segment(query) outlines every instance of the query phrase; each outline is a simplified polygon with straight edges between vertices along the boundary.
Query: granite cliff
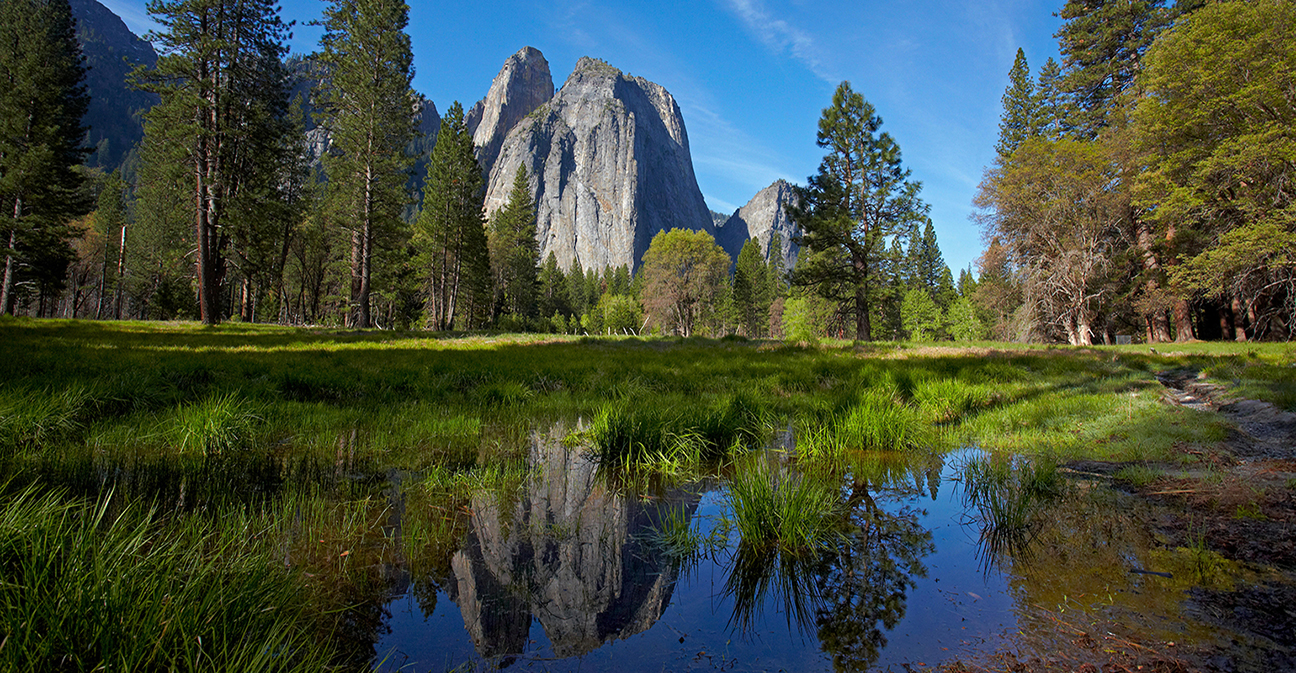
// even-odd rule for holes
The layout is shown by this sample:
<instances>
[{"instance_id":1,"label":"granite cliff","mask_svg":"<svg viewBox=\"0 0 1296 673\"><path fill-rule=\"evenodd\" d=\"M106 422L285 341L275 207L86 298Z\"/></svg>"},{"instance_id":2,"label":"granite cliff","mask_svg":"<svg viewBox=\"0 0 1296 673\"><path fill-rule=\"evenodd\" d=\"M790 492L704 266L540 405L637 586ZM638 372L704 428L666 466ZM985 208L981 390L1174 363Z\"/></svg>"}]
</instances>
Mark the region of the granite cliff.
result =
<instances>
[{"instance_id":1,"label":"granite cliff","mask_svg":"<svg viewBox=\"0 0 1296 673\"><path fill-rule=\"evenodd\" d=\"M782 247L777 253L782 255L786 269L793 269L800 247L793 242L793 237L800 234L800 228L791 221L786 211L787 206L797 202L792 184L780 179L755 195L748 203L737 210L722 224L717 227L716 239L734 261L747 240L751 238L757 239L766 255L766 259L772 259L773 252L768 249L775 231L781 236Z\"/></svg>"},{"instance_id":2,"label":"granite cliff","mask_svg":"<svg viewBox=\"0 0 1296 673\"><path fill-rule=\"evenodd\" d=\"M584 268L626 265L636 269L654 234L672 228L714 231L710 214L695 179L685 126L677 103L663 87L642 78L629 76L603 61L584 57L554 97L524 116L505 137L488 174L486 209L489 214L505 205L518 166L526 165L536 197L537 235L542 260L552 251L564 268L575 259ZM480 137L492 112L484 109L477 131Z\"/></svg>"},{"instance_id":3,"label":"granite cliff","mask_svg":"<svg viewBox=\"0 0 1296 673\"><path fill-rule=\"evenodd\" d=\"M494 80L485 98L478 102L468 111L466 121L478 153L478 160L484 172L489 175L503 143L510 131L530 113L553 97L554 87L548 63L539 50L532 47L525 47L506 60L501 70Z\"/></svg>"},{"instance_id":4,"label":"granite cliff","mask_svg":"<svg viewBox=\"0 0 1296 673\"><path fill-rule=\"evenodd\" d=\"M127 83L127 77L137 64L152 69L158 58L152 46L132 33L118 16L95 0L70 0L70 6L76 22L76 34L88 69L84 81L90 100L83 124L88 127L86 145L95 150L87 158L86 165L115 169L143 136L142 115L159 100L155 94L137 90Z\"/></svg>"}]
</instances>

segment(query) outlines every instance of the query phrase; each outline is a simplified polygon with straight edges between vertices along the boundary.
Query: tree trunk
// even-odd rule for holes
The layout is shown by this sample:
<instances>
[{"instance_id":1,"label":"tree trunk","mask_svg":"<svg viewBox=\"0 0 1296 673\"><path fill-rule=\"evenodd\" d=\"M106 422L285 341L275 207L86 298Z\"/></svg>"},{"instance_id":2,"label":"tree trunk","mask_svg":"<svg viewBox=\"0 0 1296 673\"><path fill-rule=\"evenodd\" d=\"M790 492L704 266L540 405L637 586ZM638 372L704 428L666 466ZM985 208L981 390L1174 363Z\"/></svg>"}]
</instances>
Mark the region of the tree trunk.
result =
<instances>
[{"instance_id":1,"label":"tree trunk","mask_svg":"<svg viewBox=\"0 0 1296 673\"><path fill-rule=\"evenodd\" d=\"M1145 292L1150 296L1155 296L1160 293L1161 288L1158 277L1161 267L1160 261L1153 246L1153 235L1148 223L1137 217L1137 213L1131 213L1137 225L1137 242L1142 254L1142 264L1145 272L1148 276L1145 286ZM1148 328L1147 339L1151 344L1171 341L1170 326L1164 311L1157 310L1146 316Z\"/></svg>"},{"instance_id":2,"label":"tree trunk","mask_svg":"<svg viewBox=\"0 0 1296 673\"><path fill-rule=\"evenodd\" d=\"M22 207L22 198L18 196L15 200L15 205L13 217L14 225L10 232L6 253L2 288L0 288L0 314L13 314L13 306L14 256L16 252L16 231Z\"/></svg>"},{"instance_id":3,"label":"tree trunk","mask_svg":"<svg viewBox=\"0 0 1296 673\"><path fill-rule=\"evenodd\" d=\"M1240 298L1234 297L1231 303L1231 312L1233 316L1235 335L1235 341L1244 342L1248 341L1246 331L1245 314Z\"/></svg>"},{"instance_id":4,"label":"tree trunk","mask_svg":"<svg viewBox=\"0 0 1296 673\"><path fill-rule=\"evenodd\" d=\"M94 320L101 320L105 308L107 287L108 259L108 244L107 233L105 230L105 242L103 252L104 257L102 261L99 280L97 290L97 300ZM75 315L76 309L74 304L73 310Z\"/></svg>"},{"instance_id":5,"label":"tree trunk","mask_svg":"<svg viewBox=\"0 0 1296 673\"><path fill-rule=\"evenodd\" d=\"M1081 310L1077 316L1076 329L1077 344L1083 346L1093 346L1092 335L1091 319L1084 310Z\"/></svg>"},{"instance_id":6,"label":"tree trunk","mask_svg":"<svg viewBox=\"0 0 1296 673\"><path fill-rule=\"evenodd\" d=\"M123 222L121 232L121 238L117 268L117 277L114 296L114 319L119 320L122 318L122 303L124 288L124 266L125 250L127 239L127 225Z\"/></svg>"},{"instance_id":7,"label":"tree trunk","mask_svg":"<svg viewBox=\"0 0 1296 673\"><path fill-rule=\"evenodd\" d=\"M1179 298L1176 302L1173 309L1176 341L1182 343L1191 341L1196 337L1193 327L1191 317L1191 307L1187 299Z\"/></svg>"},{"instance_id":8,"label":"tree trunk","mask_svg":"<svg viewBox=\"0 0 1296 673\"><path fill-rule=\"evenodd\" d=\"M856 285L855 292L856 314L856 340L866 342L871 341L871 331L867 285L867 265L861 256L855 255L853 261L856 273L861 279Z\"/></svg>"}]
</instances>

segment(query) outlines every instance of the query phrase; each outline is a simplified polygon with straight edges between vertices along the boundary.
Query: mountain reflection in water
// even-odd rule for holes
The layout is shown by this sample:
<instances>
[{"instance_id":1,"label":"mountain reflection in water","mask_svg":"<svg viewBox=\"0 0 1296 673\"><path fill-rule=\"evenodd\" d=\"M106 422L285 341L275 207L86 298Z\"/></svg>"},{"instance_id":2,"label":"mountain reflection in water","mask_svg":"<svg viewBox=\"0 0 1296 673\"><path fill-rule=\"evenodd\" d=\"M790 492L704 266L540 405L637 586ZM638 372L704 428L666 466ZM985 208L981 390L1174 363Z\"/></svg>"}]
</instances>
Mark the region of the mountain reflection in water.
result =
<instances>
[{"instance_id":1,"label":"mountain reflection in water","mask_svg":"<svg viewBox=\"0 0 1296 673\"><path fill-rule=\"evenodd\" d=\"M597 465L582 449L563 446L559 432L536 436L530 450L531 478L515 498L482 492L472 498L470 531L464 546L451 560L453 577L447 583L447 592L458 605L477 652L484 658L505 658L525 652L533 617L542 626L557 657L583 656L607 641L636 634L653 626L670 602L679 570L658 546L646 541L668 511L683 509L691 518L700 496L678 489L650 499L628 497L607 487L597 475Z\"/></svg>"},{"instance_id":2,"label":"mountain reflection in water","mask_svg":"<svg viewBox=\"0 0 1296 673\"><path fill-rule=\"evenodd\" d=\"M802 554L742 542L729 522L734 515L724 477L644 493L635 479L598 465L583 447L564 446L565 426L530 433L525 451L530 473L520 488L478 491L463 510L464 530L432 577L413 577L394 593L384 630L374 647L382 670L440 670L508 667L529 670L616 669L626 671L732 666L738 660L757 670L862 670L898 661L920 661L942 651L940 638L968 635L966 618L989 611L1001 621L1007 599L965 607L956 595L938 591L966 584L980 596L988 589L974 564L975 540L955 545L957 562L934 551L938 543L967 537L951 519L963 506L940 487L950 469L940 457L862 454L832 471L815 473L839 504L830 514L839 534L827 548ZM796 476L799 466L779 449L749 455L720 473L741 472L750 460L766 461L777 474ZM661 536L683 524L700 547L692 554ZM935 562L939 579L928 577ZM933 521L929 505L941 511Z\"/></svg>"}]
</instances>

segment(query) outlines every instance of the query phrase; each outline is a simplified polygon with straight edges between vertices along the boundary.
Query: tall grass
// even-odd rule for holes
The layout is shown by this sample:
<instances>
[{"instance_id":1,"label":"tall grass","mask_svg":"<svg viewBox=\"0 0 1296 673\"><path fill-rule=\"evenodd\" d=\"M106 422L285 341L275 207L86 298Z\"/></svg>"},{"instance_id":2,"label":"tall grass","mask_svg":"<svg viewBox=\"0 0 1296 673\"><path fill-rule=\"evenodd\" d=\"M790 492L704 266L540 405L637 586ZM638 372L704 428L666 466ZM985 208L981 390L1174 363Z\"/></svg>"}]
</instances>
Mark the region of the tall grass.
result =
<instances>
[{"instance_id":1,"label":"tall grass","mask_svg":"<svg viewBox=\"0 0 1296 673\"><path fill-rule=\"evenodd\" d=\"M756 448L763 442L768 424L766 411L751 396L740 393L721 396L709 404L677 399L620 401L603 406L584 434L600 461L630 468L648 467L657 471L670 472L697 466L702 462L724 458L744 449Z\"/></svg>"},{"instance_id":2,"label":"tall grass","mask_svg":"<svg viewBox=\"0 0 1296 673\"><path fill-rule=\"evenodd\" d=\"M165 524L151 513L130 506L111 516L107 498L88 505L28 488L0 500L0 558L4 579L0 586L0 670L318 671L328 666L332 648L320 642L311 617L305 613L307 598L293 574L274 566L271 551L256 540L257 531L209 531L195 521Z\"/></svg>"},{"instance_id":3,"label":"tall grass","mask_svg":"<svg viewBox=\"0 0 1296 673\"><path fill-rule=\"evenodd\" d=\"M833 546L839 537L843 511L836 487L805 475L774 469L763 457L755 456L756 460L744 461L729 480L728 505L732 512L734 528L740 533L742 543L750 546L772 548L789 552L809 552Z\"/></svg>"},{"instance_id":4,"label":"tall grass","mask_svg":"<svg viewBox=\"0 0 1296 673\"><path fill-rule=\"evenodd\" d=\"M164 426L163 433L179 451L203 454L220 453L245 446L254 439L256 429L263 421L258 406L234 393L210 396L196 403L180 407Z\"/></svg>"},{"instance_id":5,"label":"tall grass","mask_svg":"<svg viewBox=\"0 0 1296 673\"><path fill-rule=\"evenodd\" d=\"M935 438L930 422L920 412L898 401L891 395L869 390L859 396L858 401L844 411L831 415L826 422L816 424L812 418L803 418L796 445L798 455L804 459L833 461L842 459L852 452L866 451L889 452L913 452L932 448Z\"/></svg>"},{"instance_id":6,"label":"tall grass","mask_svg":"<svg viewBox=\"0 0 1296 673\"><path fill-rule=\"evenodd\" d=\"M30 391L9 389L0 392L0 455L11 453L21 449L40 449L71 439L83 429L90 397L85 387L75 385L58 391Z\"/></svg>"}]
</instances>

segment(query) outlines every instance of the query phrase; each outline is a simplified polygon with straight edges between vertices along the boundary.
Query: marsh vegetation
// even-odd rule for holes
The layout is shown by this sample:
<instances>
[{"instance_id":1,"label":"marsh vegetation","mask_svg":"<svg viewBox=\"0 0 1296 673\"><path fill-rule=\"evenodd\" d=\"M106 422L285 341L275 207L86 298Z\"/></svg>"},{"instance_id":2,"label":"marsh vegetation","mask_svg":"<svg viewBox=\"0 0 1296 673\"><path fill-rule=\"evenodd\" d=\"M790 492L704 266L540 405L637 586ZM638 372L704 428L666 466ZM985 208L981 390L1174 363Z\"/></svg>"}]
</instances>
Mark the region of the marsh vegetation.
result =
<instances>
[{"instance_id":1,"label":"marsh vegetation","mask_svg":"<svg viewBox=\"0 0 1296 673\"><path fill-rule=\"evenodd\" d=\"M734 641L732 653L767 666L863 668L889 661L939 661L960 651L934 651L917 636L946 633L956 645L962 627L927 618L945 587L966 584L984 621L975 637L990 638L994 620L1029 622L1028 605L1071 606L1078 586L1099 575L1113 598L1093 603L1094 587L1083 589L1084 610L1127 609L1131 580L1162 602L1136 608L1180 618L1175 596L1246 585L1287 586L1291 567L1232 556L1207 518L1168 535L1147 533L1146 513L1126 505L1119 516L1102 498L1130 498L1111 486L1172 491L1166 479L1210 479L1231 426L1219 412L1164 404L1156 372L1187 367L1288 408L1296 381L1289 347L1204 344L1191 353L1159 356L1138 348L1068 349L1028 348L919 349L895 345L795 347L778 343L688 339L589 339L476 335L450 339L419 333L315 331L265 327L5 320L0 323L0 558L7 579L0 589L0 668L162 670L344 670L497 666L536 657L632 657L633 666L650 668ZM1260 496L1227 501L1230 516L1251 526L1281 516L1292 486L1279 478ZM778 624L803 644L790 649L757 636ZM420 651L428 626L457 637ZM1076 480L1098 464L1112 466L1100 482ZM1100 538L1111 557L1085 556ZM1060 563L1077 578L1070 586L1058 578Z\"/></svg>"}]
</instances>

